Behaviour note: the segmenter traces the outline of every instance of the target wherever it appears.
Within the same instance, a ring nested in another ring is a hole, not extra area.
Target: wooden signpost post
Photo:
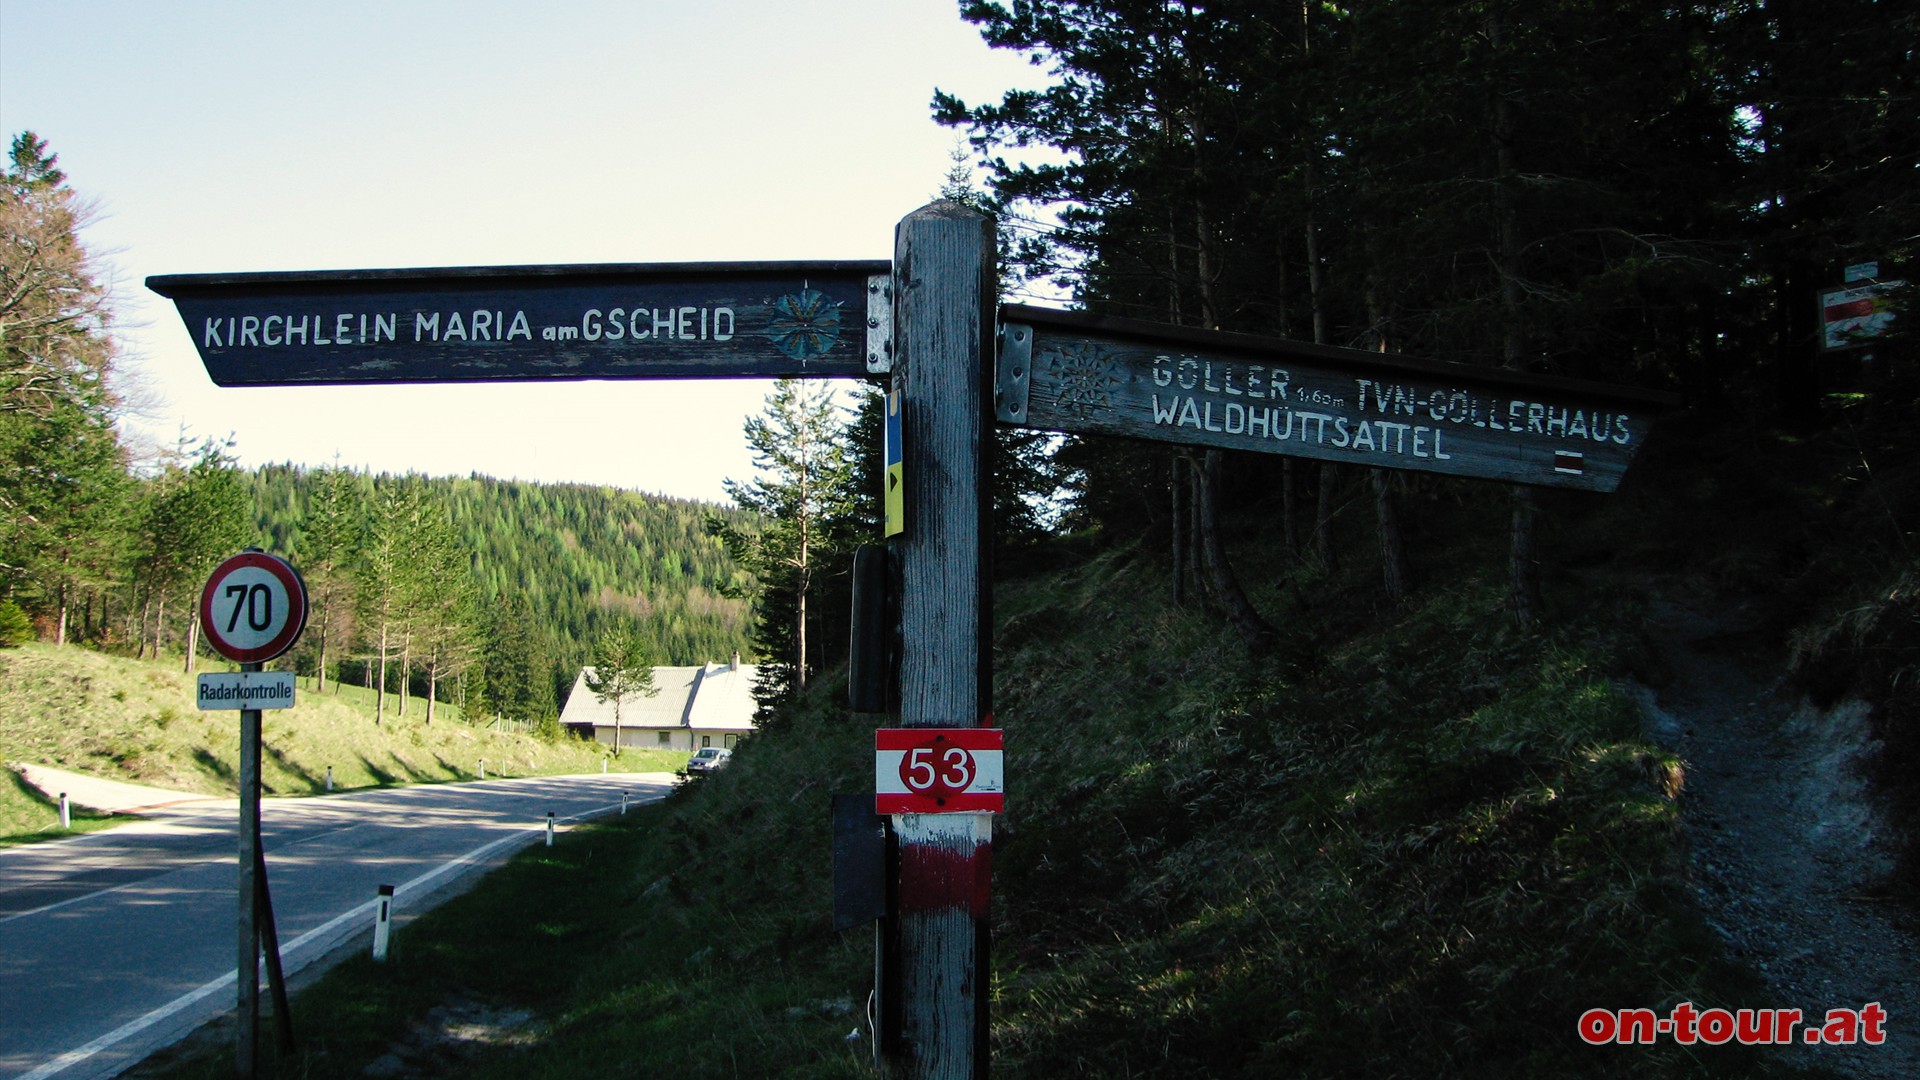
[[[888,380],[886,563],[874,579],[896,581],[900,650],[898,692],[884,695],[895,722],[876,736],[876,810],[892,819],[891,874],[880,932],[878,1048],[887,1074],[907,1080],[961,1080],[986,1076],[991,821],[1006,797],[999,730],[993,725],[989,641],[990,423],[1264,452],[1523,483],[1611,491],[1645,438],[1649,416],[1676,403],[1670,396],[1377,354],[996,304],[994,227],[983,214],[944,201],[919,209],[898,224],[893,261],[476,268],[151,277],[148,286],[175,301],[213,380],[222,386],[576,379],[862,377]]]

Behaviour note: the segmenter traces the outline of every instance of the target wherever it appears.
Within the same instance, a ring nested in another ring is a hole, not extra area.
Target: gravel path
[[[1920,953],[1911,910],[1882,898],[1879,887],[1891,868],[1891,849],[1857,766],[1870,750],[1866,707],[1848,702],[1823,712],[1799,700],[1784,687],[1775,653],[1736,629],[1738,620],[1709,618],[1675,607],[1656,610],[1654,624],[1673,678],[1658,691],[1634,686],[1654,739],[1679,749],[1687,765],[1681,816],[1692,846],[1693,884],[1704,912],[1734,957],[1761,973],[1771,992],[1767,1005],[1799,1008],[1815,1023],[1830,1009],[1879,1002],[1887,1016],[1884,1046],[1781,1048],[1795,1063],[1823,1065],[1847,1076],[1890,1080],[1920,1076]]]

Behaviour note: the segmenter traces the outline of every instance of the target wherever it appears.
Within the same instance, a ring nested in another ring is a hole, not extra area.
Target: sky
[[[1044,78],[1020,56],[987,47],[951,0],[540,0],[341,0],[296,4],[179,0],[0,0],[0,134],[30,130],[47,140],[72,188],[99,208],[83,239],[109,272],[130,399],[142,404],[124,426],[135,445],[229,437],[243,466],[275,462],[609,485],[689,499],[725,502],[724,480],[754,476],[741,425],[764,405],[766,381],[511,383],[232,389],[212,385],[173,306],[144,287],[148,275],[406,267],[890,258],[895,223],[935,197],[952,162],[957,133],[931,122],[929,103],[936,87],[977,103]]]

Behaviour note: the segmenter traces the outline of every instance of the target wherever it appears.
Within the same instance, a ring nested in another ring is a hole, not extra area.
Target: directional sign
[[[197,703],[200,710],[287,709],[295,704],[295,673],[290,671],[242,671],[218,673],[200,673],[197,678]]]
[[[285,559],[257,550],[250,550],[226,559],[210,575],[200,600],[200,622],[211,646],[224,657],[243,663],[260,663],[285,653],[299,637],[307,618],[307,595],[301,576]]]
[[[876,730],[876,814],[1001,813],[1004,806],[1003,742],[1000,728],[901,728]]]
[[[868,376],[869,297],[882,304],[887,261],[512,267],[155,276],[147,286],[174,301],[214,383],[225,386],[376,382],[839,376]]]
[[[1680,404],[1674,395],[1252,336],[1201,331],[1010,305],[1002,310],[1002,344],[996,376],[996,416],[1004,424],[1046,430],[1117,435],[1182,444],[1287,454],[1338,462],[1597,491],[1612,491],[1645,438],[1651,418]]]

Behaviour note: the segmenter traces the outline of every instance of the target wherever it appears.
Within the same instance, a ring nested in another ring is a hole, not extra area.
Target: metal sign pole
[[[988,553],[991,527],[988,465],[996,243],[990,218],[956,204],[941,201],[910,214],[897,228],[894,279],[896,352],[892,379],[902,398],[904,497],[901,534],[891,539],[899,572],[902,642],[899,723],[902,727],[991,727]],[[883,1046],[894,1074],[912,1080],[965,1080],[986,1075],[990,815],[970,814],[896,814],[897,864],[888,950],[892,956],[882,1002],[892,1023]]]
[[[257,1034],[259,1023],[259,994],[258,975],[260,952],[259,914],[260,814],[261,710],[244,708],[239,711],[240,721],[238,856],[239,879],[238,902],[237,1009],[235,1075],[243,1080],[252,1080],[256,1075]],[[242,672],[258,672],[262,664],[242,663]]]

